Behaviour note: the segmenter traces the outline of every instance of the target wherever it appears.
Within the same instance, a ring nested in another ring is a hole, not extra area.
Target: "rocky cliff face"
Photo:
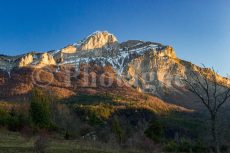
[[[33,63],[33,55],[32,54],[28,54],[26,55],[20,59],[18,66],[20,67],[24,67],[29,65]]]
[[[194,72],[199,71],[203,73],[210,74],[209,70],[203,69],[189,62],[184,61],[178,58],[172,47],[163,45],[159,43],[139,41],[140,40],[130,40],[125,42],[119,43],[114,35],[110,34],[107,32],[96,32],[75,44],[69,45],[62,49],[45,53],[32,53],[20,56],[11,57],[7,56],[0,56],[0,69],[1,69],[10,73],[12,69],[17,67],[21,68],[26,67],[39,68],[51,65],[55,67],[55,73],[60,72],[61,67],[71,67],[77,70],[83,65],[86,64],[102,67],[111,67],[118,77],[122,79],[126,84],[140,92],[152,94],[162,98],[169,97],[171,101],[176,101],[178,96],[186,95],[183,82],[181,81],[181,77],[189,77],[189,72],[193,71]],[[221,82],[225,82],[225,84],[229,84],[229,80],[220,76],[218,79]]]
[[[91,50],[104,47],[111,46],[115,43],[117,42],[117,40],[115,36],[107,32],[96,32],[86,38],[84,41],[82,41],[80,48],[82,50]]]
[[[59,52],[66,54],[72,54],[77,52],[77,48],[76,47],[72,45],[68,45],[68,46],[60,50],[62,51]]]
[[[37,65],[37,66],[41,67],[49,65],[55,65],[56,63],[56,62],[53,57],[53,56],[47,53],[43,53],[45,54],[42,54]]]

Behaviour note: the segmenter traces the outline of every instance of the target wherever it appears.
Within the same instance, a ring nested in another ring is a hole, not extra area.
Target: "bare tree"
[[[210,115],[211,121],[211,132],[216,153],[220,153],[220,143],[218,134],[217,119],[221,106],[227,102],[229,102],[228,101],[230,97],[230,87],[228,83],[228,79],[226,78],[221,78],[213,68],[209,69],[204,66],[204,67],[199,69],[199,67],[197,71],[191,71],[187,76],[183,77],[183,81],[187,84],[188,90],[195,94],[201,101],[207,109]]]

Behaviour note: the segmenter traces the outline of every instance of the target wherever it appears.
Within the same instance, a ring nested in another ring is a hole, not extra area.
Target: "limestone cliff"
[[[5,56],[0,56],[0,69],[7,70],[8,74],[14,67],[27,67],[40,68],[44,66],[52,65],[56,67],[56,72],[60,72],[60,67],[68,67],[70,66],[77,70],[81,65],[88,64],[95,65],[101,67],[111,67],[118,77],[128,84],[130,87],[134,88],[140,92],[148,93],[163,98],[170,97],[170,101],[174,101],[172,97],[176,100],[179,99],[175,96],[181,96],[186,94],[185,85],[181,80],[182,76],[189,78],[189,72],[200,72],[205,75],[211,74],[211,69],[204,69],[189,62],[179,59],[172,47],[158,43],[146,41],[134,40],[130,40],[125,42],[119,43],[114,35],[107,32],[96,32],[79,42],[68,46],[59,50],[43,53],[25,54],[27,55],[13,57]],[[219,85],[230,85],[229,79],[218,76]],[[185,101],[189,101],[188,97]]]
[[[115,36],[107,32],[96,32],[94,33],[86,38],[86,39],[82,44],[80,48],[82,49],[80,50],[90,50],[100,48],[107,46],[110,46],[117,42],[117,40]]]
[[[32,54],[28,54],[26,55],[20,59],[18,66],[20,67],[24,67],[29,65],[32,64],[33,60],[33,55]]]
[[[77,52],[77,48],[76,47],[72,45],[68,45],[68,46],[62,49],[61,50],[62,53],[71,54],[76,53]]]
[[[42,54],[40,60],[38,64],[39,67],[50,65],[55,65],[56,63],[56,62],[53,57],[53,56],[47,53],[43,53],[45,54]]]

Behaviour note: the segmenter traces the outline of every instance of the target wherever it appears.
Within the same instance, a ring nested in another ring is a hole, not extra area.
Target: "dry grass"
[[[97,142],[91,142],[83,140],[64,140],[61,138],[55,137],[49,137],[50,145],[47,151],[49,153],[101,153],[136,153],[138,152],[129,151],[125,152],[127,151],[122,150],[117,146],[115,146],[111,144],[105,144]],[[27,138],[22,137],[19,133],[10,132],[4,129],[0,129],[0,153],[34,153],[33,148],[36,137],[33,137],[29,139]]]

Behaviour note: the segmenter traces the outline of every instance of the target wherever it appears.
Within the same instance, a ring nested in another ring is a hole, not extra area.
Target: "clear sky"
[[[230,74],[230,0],[0,0],[0,54],[7,54],[11,55],[20,54],[30,51],[46,51],[54,49],[58,49],[83,38],[96,30],[106,30],[116,35],[120,42],[131,39],[135,39],[148,40],[162,43],[168,45],[172,45],[175,49],[178,57],[192,62],[196,64],[204,64],[207,66],[214,66],[222,75]]]

